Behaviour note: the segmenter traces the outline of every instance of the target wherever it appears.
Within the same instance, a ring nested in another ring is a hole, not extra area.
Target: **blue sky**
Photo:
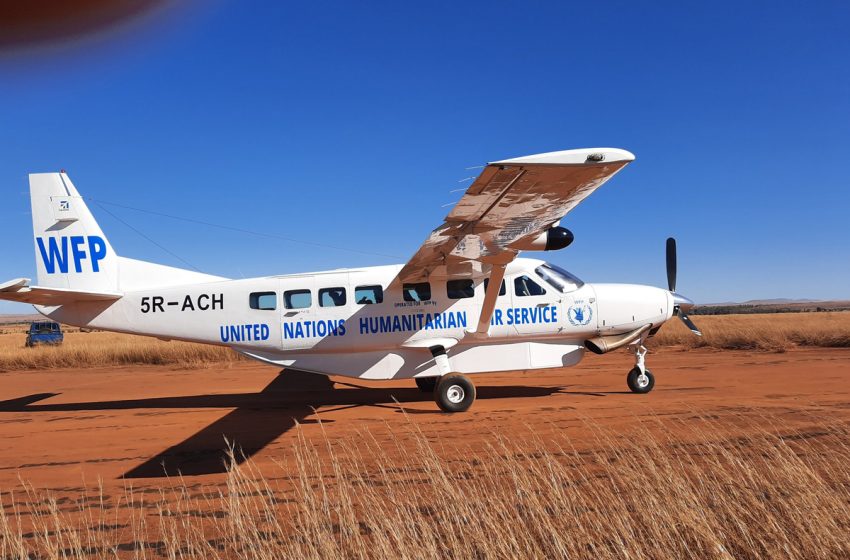
[[[577,235],[573,246],[546,257],[588,281],[620,281],[664,285],[664,239],[671,234],[679,240],[679,291],[700,302],[775,298],[850,298],[850,171],[850,6],[847,2],[682,4],[657,2],[648,7],[629,2],[565,3],[331,3],[240,2],[217,0],[162,13],[134,27],[36,52],[0,53],[0,235],[0,280],[35,274],[26,174],[65,168],[84,197],[351,250],[345,251],[206,227],[107,205],[108,210],[202,271],[237,277],[404,262],[446,214],[471,166],[500,159],[568,148],[610,146],[631,150],[638,159],[571,213],[563,223]],[[179,266],[184,264],[96,206],[91,207],[119,254]],[[30,307],[0,302],[0,313],[30,312]]]

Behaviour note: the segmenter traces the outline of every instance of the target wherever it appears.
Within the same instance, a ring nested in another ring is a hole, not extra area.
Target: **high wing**
[[[629,151],[610,148],[598,148],[552,152],[489,163],[445,219],[444,223],[435,229],[399,273],[399,278],[406,282],[421,281],[433,276],[451,279],[489,276],[492,294],[486,294],[478,332],[486,329],[484,322],[488,323],[506,265],[516,258],[517,254],[559,222],[574,207],[635,158]]]
[[[494,162],[489,164],[446,217],[444,223],[434,230],[398,275],[404,281],[424,280],[433,275],[460,278],[486,274],[485,264],[508,264],[514,259],[524,243],[537,237],[561,220],[565,215],[634,158],[631,153],[620,149],[601,148],[559,151]]]
[[[0,299],[46,306],[54,306],[87,301],[113,301],[121,298],[123,294],[115,293],[81,291],[50,287],[29,286],[29,279],[23,278],[13,280],[0,284]]]

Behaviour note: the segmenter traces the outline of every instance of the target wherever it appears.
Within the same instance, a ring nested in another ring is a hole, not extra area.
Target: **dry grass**
[[[782,351],[799,346],[826,347],[850,347],[850,312],[817,312],[811,313],[694,316],[690,317],[703,332],[704,337],[696,337],[676,319],[669,321],[649,343],[654,347],[664,346],[705,347],[721,349]]]
[[[48,346],[24,347],[25,337],[20,328],[12,333],[0,335],[0,371],[11,371],[37,369],[95,367],[125,365],[174,365],[182,367],[195,368],[226,364],[245,359],[228,348],[215,346],[172,341],[168,342],[149,337],[103,332],[66,332],[64,345],[54,347]]]
[[[24,496],[3,494],[0,518],[0,555],[4,558],[260,558],[585,558],[604,559],[753,558],[847,558],[850,554],[850,479],[846,459],[850,454],[846,426],[825,426],[816,433],[761,433],[748,437],[733,437],[724,425],[704,418],[678,421],[686,437],[675,441],[654,434],[667,434],[660,417],[627,439],[587,421],[587,431],[595,435],[591,448],[575,449],[563,434],[545,446],[532,431],[509,438],[493,433],[484,451],[459,454],[463,459],[444,460],[463,446],[448,439],[431,444],[412,422],[394,436],[394,446],[380,446],[367,430],[347,443],[332,445],[330,440],[311,441],[300,431],[275,478],[264,477],[250,461],[230,468],[224,488],[183,483],[152,494],[128,488],[121,497],[106,497],[96,489],[68,507],[31,489]]]
[[[126,365],[172,365],[191,368],[217,366],[243,360],[241,356],[223,347],[177,342],[167,342],[148,337],[102,332],[83,333],[76,329],[67,330],[65,344],[60,347],[24,348],[24,325],[4,327],[0,332],[0,371]],[[669,321],[650,342],[651,347],[677,346],[686,348],[705,347],[723,349],[783,351],[798,346],[835,347],[850,347],[850,312],[827,312],[751,315],[696,316],[695,320],[704,333],[702,338],[695,337],[676,320]]]

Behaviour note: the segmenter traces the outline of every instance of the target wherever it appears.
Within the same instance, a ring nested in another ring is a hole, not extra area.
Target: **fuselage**
[[[54,308],[39,308],[49,317],[69,324],[155,336],[160,338],[223,345],[269,363],[323,373],[373,378],[386,378],[437,375],[427,348],[437,343],[449,348],[453,368],[462,373],[565,366],[579,362],[584,352],[583,341],[599,335],[624,333],[647,324],[658,326],[673,315],[672,297],[667,290],[646,286],[619,284],[588,284],[541,260],[518,258],[508,266],[486,337],[473,334],[483,303],[485,286],[483,280],[444,280],[407,284],[396,280],[401,266],[385,266],[237,280],[223,280],[127,292],[116,302],[86,302]]]

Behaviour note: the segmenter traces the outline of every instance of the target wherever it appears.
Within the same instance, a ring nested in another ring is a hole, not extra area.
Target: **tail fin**
[[[45,287],[94,292],[115,292],[118,288],[118,257],[84,201],[66,174],[62,173],[30,174],[30,188],[38,285]]]

